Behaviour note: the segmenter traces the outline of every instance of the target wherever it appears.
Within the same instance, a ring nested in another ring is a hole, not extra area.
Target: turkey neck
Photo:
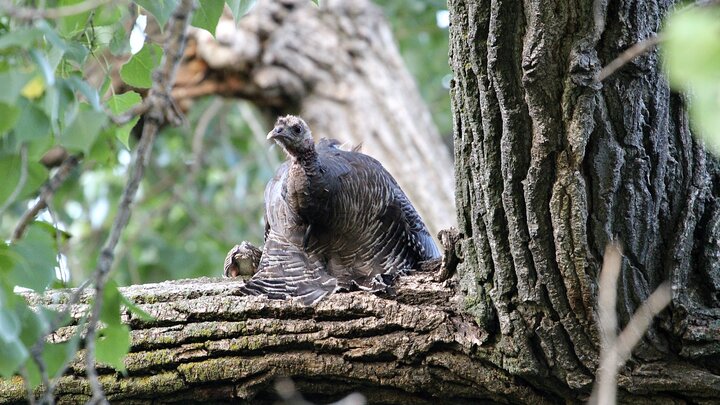
[[[305,173],[307,177],[313,177],[319,173],[318,154],[314,147],[304,151],[299,154],[296,158],[297,163],[299,163]]]

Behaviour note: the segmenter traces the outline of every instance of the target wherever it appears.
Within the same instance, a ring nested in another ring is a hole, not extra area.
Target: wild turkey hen
[[[356,151],[346,151],[339,148],[337,141],[324,139],[315,145],[309,127],[301,118],[289,115],[278,119],[268,138],[276,142],[285,150],[289,158],[277,171],[265,189],[265,242],[257,272],[242,288],[245,293],[255,295],[264,294],[272,298],[297,298],[307,305],[312,305],[328,294],[340,289],[385,290],[398,274],[419,268],[421,262],[440,257],[440,253],[422,220],[396,182],[377,160]]]

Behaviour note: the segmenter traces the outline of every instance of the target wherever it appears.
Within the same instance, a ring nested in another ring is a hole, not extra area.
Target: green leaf
[[[45,81],[46,86],[53,86],[55,82],[54,69],[57,66],[52,66],[48,60],[45,56],[40,50],[36,49],[32,49],[30,52],[31,56],[38,67],[39,67]]]
[[[36,28],[20,28],[7,33],[0,36],[0,50],[12,47],[17,47],[25,49],[31,49],[43,36],[42,32]]]
[[[229,7],[232,12],[235,23],[236,25],[240,18],[249,12],[256,4],[256,0],[227,0],[226,3]]]
[[[0,360],[0,377],[9,378],[16,373],[19,367],[28,357],[28,350],[21,344],[19,340],[14,340],[8,343],[0,342]]]
[[[214,36],[217,25],[224,8],[225,2],[224,0],[205,0],[200,3],[198,8],[194,12],[191,24],[196,27],[204,29],[210,32]]]
[[[711,83],[716,83],[720,78],[720,11],[708,9],[695,9],[673,14],[667,20],[664,34],[663,54],[665,63],[671,83],[674,87],[683,89],[688,86]]]
[[[33,358],[29,357],[28,358],[25,363],[26,370],[26,374],[30,387],[34,389],[39,386],[42,381],[41,374],[38,367]]]
[[[105,286],[103,294],[103,301],[100,316],[101,321],[110,326],[119,325],[121,324],[120,311],[121,296],[119,292],[117,283],[113,280],[109,280]]]
[[[49,119],[45,113],[33,103],[22,97],[18,104],[21,110],[17,124],[15,127],[15,133],[19,141],[32,141],[44,138],[49,136],[50,126]]]
[[[3,176],[0,182],[0,202],[4,203],[12,194],[20,181],[22,166],[21,157],[18,155],[0,157],[0,172]],[[24,198],[36,192],[42,183],[47,179],[48,175],[47,169],[38,162],[28,160],[26,163],[27,169],[27,173],[26,180],[21,192],[18,197],[20,199]]]
[[[61,144],[69,150],[74,151],[82,151],[86,154],[88,154],[102,128],[107,121],[107,117],[105,113],[89,110],[85,110],[81,109],[70,124],[63,132],[60,138]]]
[[[135,2],[154,16],[162,31],[170,16],[178,4],[178,0],[140,0]]]
[[[695,87],[692,92],[692,97],[690,101],[690,111],[691,122],[698,133],[705,142],[707,147],[716,155],[720,155],[720,79],[717,83],[700,86]]]
[[[139,88],[148,88],[152,86],[152,71],[159,65],[162,55],[162,49],[158,44],[147,44],[126,63],[120,68],[120,75],[123,81],[129,85]]]
[[[119,294],[122,302],[127,308],[130,312],[137,316],[140,319],[144,321],[151,321],[155,319],[154,317],[143,310],[134,303],[128,299],[128,298],[121,294]]]
[[[39,227],[32,224],[29,228],[25,237],[11,247],[18,257],[12,270],[8,275],[8,279],[11,285],[15,285],[33,289],[38,292],[44,291],[50,284],[55,277],[55,267],[57,263],[56,257],[57,253],[54,239]]]
[[[1,274],[0,280],[3,280],[5,276],[4,273],[8,273],[13,267],[15,262],[15,253],[11,249],[9,245],[0,242],[0,276]],[[0,299],[0,305],[5,305],[4,298],[5,295],[2,289],[3,285],[0,285],[0,297],[3,299]],[[10,289],[10,293],[12,294],[12,289]]]
[[[96,89],[91,86],[85,81],[81,78],[77,76],[70,76],[65,82],[73,91],[77,91],[81,93],[86,99],[89,104],[97,111],[101,111],[100,101],[98,93]]]
[[[139,115],[127,123],[123,125],[118,127],[115,133],[115,137],[121,142],[126,149],[130,150],[129,140],[130,136],[132,130],[140,119]]]
[[[64,17],[59,19],[57,29],[63,36],[70,37],[83,30],[88,22],[88,19],[90,15],[90,11]],[[59,7],[72,5],[80,3],[85,0],[61,0],[57,3]]]
[[[129,327],[123,324],[119,324],[106,327],[100,330],[96,342],[96,355],[97,361],[107,364],[119,371],[125,371],[124,359],[129,351],[131,344],[131,339]]]
[[[41,313],[37,313],[30,309],[24,301],[14,306],[22,327],[20,335],[20,340],[26,347],[30,347],[36,343],[41,336],[44,336],[49,326],[48,322]]]
[[[16,107],[12,105],[8,104],[4,102],[0,102],[0,117],[3,117],[0,121],[0,137],[1,137],[14,127],[17,121],[21,111]]]
[[[704,140],[711,151],[720,154],[720,86],[720,11],[716,9],[693,9],[675,13],[668,18],[663,35],[665,39],[662,49],[662,54],[670,83],[673,88],[690,93],[689,110],[692,124],[698,135]]]
[[[129,110],[133,107],[138,104],[142,101],[142,97],[138,93],[134,91],[129,91],[122,94],[112,96],[108,101],[108,106],[110,110],[113,114],[121,114]]]
[[[77,345],[78,339],[76,338],[67,342],[59,343],[49,343],[45,344],[42,355],[48,374],[51,378],[55,377],[63,366],[67,363],[72,360],[77,349]]]
[[[6,308],[0,308],[0,343],[9,343],[17,339],[20,333],[20,322],[16,313],[13,309],[5,307]]]
[[[34,76],[32,73],[22,73],[12,70],[5,72],[0,72],[0,90],[0,102],[4,102],[11,105],[15,103],[22,89]]]

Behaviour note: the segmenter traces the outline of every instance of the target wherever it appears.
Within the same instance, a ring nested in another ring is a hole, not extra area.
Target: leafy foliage
[[[716,153],[720,153],[720,82],[720,7],[682,10],[669,17],[663,35],[665,40],[662,50],[671,85],[676,89],[690,94],[690,112],[693,123],[697,132]]]
[[[137,1],[132,7],[116,2],[70,14],[63,7],[81,2],[69,0],[50,3],[58,18],[44,18],[51,13],[27,8],[36,2],[6,2],[0,17],[0,161],[0,231],[5,236],[0,244],[0,376],[8,377],[23,369],[30,385],[36,386],[45,378],[57,378],[78,348],[80,336],[52,345],[44,340],[50,333],[69,322],[67,314],[41,307],[31,310],[17,288],[25,288],[40,292],[64,280],[73,285],[89,278],[127,175],[129,151],[134,143],[132,131],[141,117],[135,117],[123,124],[115,124],[111,117],[126,113],[141,102],[163,57],[162,45],[148,40],[139,52],[130,56],[128,40],[136,15],[150,13],[163,29],[179,1]],[[257,195],[258,187],[270,173],[267,156],[243,157],[250,147],[249,131],[240,119],[215,120],[192,132],[210,102],[205,100],[189,111],[190,127],[163,130],[140,205],[119,261],[118,279],[125,283],[216,273],[223,250],[250,230],[259,236],[260,201],[251,199],[236,205],[237,193]],[[122,307],[144,320],[150,317],[120,293],[116,281],[111,280],[104,289],[95,358],[121,371],[130,345],[130,329],[119,320]],[[55,194],[49,205],[16,241],[13,229],[55,171],[39,162],[49,151],[59,148],[81,160],[81,166]],[[192,24],[213,33],[225,1],[200,2]],[[240,136],[213,137],[207,150],[191,151],[192,138],[212,134],[221,129]],[[244,228],[241,221],[227,221],[249,206],[254,214],[250,226]],[[233,12],[245,14],[254,1],[235,0],[227,2]],[[114,58],[126,59],[118,74],[123,83],[111,81]],[[100,83],[89,81],[86,72],[99,69],[104,72]],[[239,106],[221,103],[210,118]],[[261,172],[257,182],[231,172],[239,169],[248,176]],[[225,164],[205,166],[214,160]]]

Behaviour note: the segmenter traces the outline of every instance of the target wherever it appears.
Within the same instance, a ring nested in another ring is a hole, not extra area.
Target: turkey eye
[[[276,129],[275,127],[275,132],[277,133],[281,133],[282,131],[283,130],[279,127],[277,127]]]
[[[301,130],[300,125],[297,124],[292,126],[292,131],[297,134],[299,134]]]

